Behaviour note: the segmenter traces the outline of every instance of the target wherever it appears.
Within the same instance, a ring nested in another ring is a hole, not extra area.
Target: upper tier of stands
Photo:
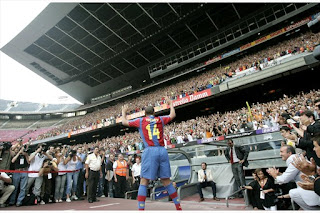
[[[256,69],[258,71],[265,68],[265,65],[274,60],[286,56],[292,56],[303,53],[312,51],[316,45],[320,44],[320,33],[314,34],[310,32],[307,32],[296,37],[283,41],[275,45],[270,46],[260,51],[243,57],[229,64],[222,67],[218,67],[186,80],[181,81],[165,87],[161,87],[130,100],[122,101],[113,106],[110,106],[93,112],[81,117],[76,118],[69,122],[67,122],[63,125],[53,129],[40,136],[41,139],[68,132],[72,130],[82,129],[102,122],[109,119],[115,119],[121,116],[121,106],[124,104],[129,104],[129,114],[141,111],[148,105],[158,106],[164,103],[164,96],[170,96],[173,100],[190,95],[203,90],[220,84],[246,70],[252,68]],[[5,126],[12,125],[13,123],[8,122]]]
[[[79,104],[46,104],[27,102],[20,102],[5,100],[1,100],[0,98],[0,112],[52,112],[59,111],[57,112],[64,111],[70,111],[74,110],[80,106]]]
[[[170,96],[172,100],[184,97],[225,82],[227,79],[235,77],[240,73],[254,67],[257,71],[265,69],[268,63],[285,56],[292,56],[307,52],[312,52],[315,46],[317,46],[320,42],[320,33],[315,34],[310,32],[305,33],[293,38],[287,37],[287,40],[278,43],[255,53],[249,54],[229,64],[222,67],[218,67],[186,80],[175,82],[172,85],[158,88],[150,92],[143,94],[136,98],[119,102],[115,105],[104,108],[93,112],[53,130],[55,133],[60,132],[60,134],[68,132],[71,130],[86,128],[104,121],[108,119],[115,119],[121,117],[121,106],[125,104],[129,104],[129,114],[130,114],[144,110],[144,106],[158,106],[164,103],[164,96]],[[46,138],[51,135],[50,132],[46,134]]]

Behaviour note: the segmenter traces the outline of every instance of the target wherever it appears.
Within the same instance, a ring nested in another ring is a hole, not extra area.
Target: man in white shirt
[[[179,144],[184,143],[181,131],[177,137],[177,144]]]
[[[141,164],[141,157],[139,156],[138,155],[135,159],[136,163],[133,165],[131,170],[132,172],[133,181],[133,185],[132,190],[138,190],[140,183]],[[137,191],[136,193],[132,193],[132,197],[130,197],[134,200],[135,200],[137,196]]]
[[[96,198],[97,185],[99,182],[99,178],[103,177],[102,176],[102,173],[101,168],[102,160],[99,154],[99,148],[97,145],[94,149],[93,153],[89,155],[88,156],[85,162],[85,166],[86,170],[85,177],[87,179],[88,183],[88,202],[91,203],[99,201]]]
[[[280,154],[282,158],[282,160],[286,160],[287,168],[284,173],[280,175],[278,170],[274,168],[269,168],[267,171],[275,180],[276,183],[281,185],[282,184],[292,181],[296,182],[301,181],[301,176],[299,175],[303,174],[291,163],[294,161],[294,157],[295,151],[293,147],[289,145],[285,145],[280,148]],[[310,191],[303,189],[298,185],[298,187],[290,190],[289,193],[291,199],[299,205],[302,209],[307,210],[320,210],[319,201],[319,197],[314,191]]]
[[[46,152],[45,153],[44,146],[41,144],[39,144],[35,152],[31,154],[29,158],[30,164],[28,171],[40,171],[41,167],[42,169],[43,162],[45,159],[49,159],[51,160],[54,158]],[[34,183],[33,193],[38,199],[40,202],[40,198],[41,188],[43,180],[43,176],[39,176],[39,174],[37,173],[29,173],[28,176],[28,182],[26,190],[26,194],[28,193],[30,188],[33,184]]]
[[[3,184],[6,183],[11,184],[12,182],[12,180],[5,172],[1,172],[0,175],[0,208],[6,207],[5,204],[5,203],[12,193],[14,191],[15,187],[13,185],[9,185],[7,186]]]
[[[202,162],[201,167],[203,168],[198,171],[198,179],[199,183],[197,183],[197,187],[200,198],[199,202],[204,201],[202,190],[202,188],[208,187],[212,187],[213,196],[213,200],[219,201],[220,199],[219,200],[216,196],[216,185],[214,181],[213,180],[212,172],[211,170],[207,170],[207,164],[204,162]]]
[[[194,140],[190,133],[187,133],[187,137],[189,142],[195,141]]]

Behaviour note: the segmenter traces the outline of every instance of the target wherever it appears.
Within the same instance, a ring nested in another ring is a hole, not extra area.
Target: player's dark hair
[[[148,115],[154,115],[154,108],[151,106],[147,106],[145,110],[145,114]]]

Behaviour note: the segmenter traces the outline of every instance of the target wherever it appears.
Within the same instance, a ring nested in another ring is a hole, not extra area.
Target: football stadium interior
[[[316,101],[320,96],[319,80],[320,60],[320,3],[289,3],[51,3],[28,25],[15,37],[3,47],[1,51],[84,104],[49,104],[0,100],[0,144],[28,144],[29,153],[35,152],[37,144],[58,147],[68,145],[69,149],[76,149],[81,146],[86,153],[96,146],[104,149],[106,158],[112,153],[123,153],[125,158],[135,155],[142,156],[144,148],[139,133],[135,128],[125,127],[121,124],[121,107],[127,103],[129,107],[127,116],[130,120],[143,117],[147,106],[153,106],[157,116],[169,114],[169,108],[164,97],[171,98],[177,117],[164,128],[165,147],[168,151],[171,167],[171,180],[175,181],[178,195],[183,210],[250,210],[254,208],[247,189],[238,189],[229,161],[224,157],[228,139],[233,139],[234,143],[249,150],[248,166],[243,167],[246,183],[253,181],[252,173],[255,169],[275,167],[284,172],[288,166],[279,153],[285,139],[281,131],[284,113],[298,116],[307,110],[316,112]],[[91,206],[85,201],[39,206],[7,206],[9,210],[136,210],[137,202],[132,200],[138,189],[128,187],[124,198],[109,198],[106,192],[98,206]],[[146,210],[173,210],[175,205],[165,205],[171,200],[164,186],[158,180],[149,184]],[[202,189],[206,202],[198,202],[199,197],[197,189],[198,177],[202,162],[206,162],[213,175],[219,200],[213,200],[211,188]],[[296,209],[304,208],[288,198],[286,201],[276,199],[278,209]],[[284,189],[277,189],[276,194],[282,196],[287,193]],[[238,196],[243,190],[243,196]]]

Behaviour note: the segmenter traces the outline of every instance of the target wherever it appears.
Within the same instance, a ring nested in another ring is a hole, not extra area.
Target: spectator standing
[[[72,150],[68,153],[68,157],[66,159],[65,157],[64,163],[67,167],[67,170],[70,171],[75,171],[67,173],[67,186],[66,195],[67,197],[66,202],[71,202],[71,199],[76,200],[78,200],[78,198],[75,194],[77,189],[77,184],[79,173],[80,172],[76,170],[76,166],[78,162],[81,162],[81,158],[80,157],[76,155],[76,150]],[[71,194],[71,189],[72,191],[72,197]]]
[[[254,180],[252,181],[247,185],[242,188],[244,188],[249,190],[248,193],[249,201],[250,201],[252,206],[254,210],[259,210],[257,209],[264,210],[260,197],[260,187],[258,182],[259,180],[254,170],[252,173]]]
[[[109,156],[109,161],[107,162],[106,169],[106,178],[107,182],[108,190],[109,197],[114,197],[113,189],[114,187],[114,177],[113,168],[113,164],[115,160],[115,156],[112,152]]]
[[[262,201],[263,206],[265,210],[269,210],[276,211],[277,209],[277,207],[275,203],[276,197],[274,191],[275,188],[274,181],[267,177],[262,169],[256,169],[255,172],[256,172],[259,179],[260,193],[260,198]]]
[[[228,161],[231,165],[232,171],[235,178],[236,183],[238,187],[245,186],[245,180],[243,166],[248,166],[249,164],[247,160],[249,154],[249,150],[246,148],[242,146],[234,145],[233,141],[232,139],[228,139],[228,146],[225,152],[225,156]],[[239,194],[239,197],[243,197],[243,195]]]
[[[52,160],[53,158],[52,156],[47,154],[42,144],[40,144],[39,146],[38,144],[36,151],[30,155],[29,162],[30,160],[30,165],[28,171],[40,171],[40,170],[42,167],[44,160],[48,159]],[[26,190],[27,194],[28,193],[30,188],[33,184],[34,182],[33,194],[36,196],[38,201],[40,202],[40,198],[41,188],[43,180],[43,177],[38,175],[40,174],[38,173],[29,173],[28,176],[28,182]]]
[[[125,197],[126,187],[126,180],[127,180],[129,176],[128,171],[128,167],[127,163],[124,159],[123,155],[121,154],[118,155],[118,160],[113,163],[114,176],[115,188],[115,197],[118,198],[123,198]]]
[[[87,179],[88,183],[88,189],[87,193],[88,195],[88,202],[91,203],[99,201],[96,197],[97,186],[99,181],[99,179],[102,175],[101,166],[102,163],[101,158],[99,154],[99,147],[97,146],[95,147],[94,148],[93,153],[89,155],[88,156],[85,162],[86,171],[85,178]]]
[[[99,152],[101,159],[102,163],[101,168],[102,173],[102,177],[100,177],[97,191],[97,196],[100,197],[105,197],[104,190],[105,184],[104,186],[105,174],[105,150],[104,148],[100,148]]]
[[[77,196],[79,200],[83,200],[84,190],[83,191],[84,186],[85,176],[85,172],[84,163],[86,158],[86,154],[83,151],[83,147],[78,147],[77,150],[77,155],[81,160],[80,162],[79,160],[76,166],[76,170],[79,170],[78,180],[77,187],[76,196]]]
[[[12,183],[15,187],[15,189],[12,194],[11,193],[9,205],[14,205],[15,203],[17,207],[21,206],[23,200],[26,195],[26,189],[28,181],[28,173],[16,172],[18,173],[13,173],[12,179]],[[14,157],[12,159],[12,168],[17,171],[27,171],[29,166],[29,158],[28,154],[27,154],[24,149],[24,146],[19,147],[16,147],[14,151],[15,153]],[[17,197],[17,193],[18,191],[20,185],[20,191]]]
[[[56,203],[60,203],[64,201],[62,199],[63,195],[66,181],[67,176],[66,172],[58,172],[58,175],[55,180],[55,194],[54,198]],[[61,149],[62,153],[59,152],[57,153],[56,154],[58,169],[58,171],[65,171],[67,170],[67,166],[64,164],[65,158],[66,149],[65,146]]]
[[[134,164],[133,164],[132,168],[133,186],[132,190],[138,190],[139,188],[140,182],[141,166],[141,157],[139,156],[138,155],[135,159],[136,163]],[[132,192],[132,197],[131,197],[134,201],[137,197],[137,194],[139,193],[135,192],[133,194]]]
[[[131,191],[133,186],[133,181],[132,170],[133,162],[134,160],[132,155],[128,155],[128,159],[127,163],[128,169],[128,178],[126,182],[127,182],[127,187],[126,191]],[[132,194],[128,195],[131,196],[131,195]]]
[[[50,198],[51,193],[53,176],[52,172],[57,172],[58,170],[56,163],[54,161],[50,161],[50,159],[44,159],[42,167],[39,172],[39,177],[43,177],[43,181],[41,187],[41,191],[40,196],[41,194],[41,200],[40,204],[43,204],[41,205],[48,203]]]

